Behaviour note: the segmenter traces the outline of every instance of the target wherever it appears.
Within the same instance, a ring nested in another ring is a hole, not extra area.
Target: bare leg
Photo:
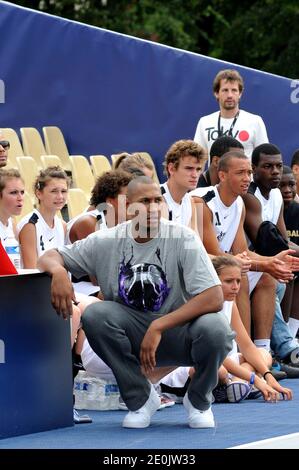
[[[291,317],[296,319],[299,320],[299,278],[294,284],[294,288],[292,302],[291,312]]]
[[[221,365],[218,372],[219,382],[223,383],[224,384],[228,383],[228,372],[226,368],[222,365]]]
[[[295,338],[297,334],[299,327],[299,304],[298,306],[299,298],[299,281],[298,279],[294,282],[294,286],[292,300],[292,304],[290,309],[289,326],[290,331],[293,338]]]
[[[254,339],[269,339],[271,335],[273,321],[275,308],[275,302],[276,282],[274,278],[266,273],[264,273],[257,284],[253,292],[251,302],[251,306],[254,328]]]
[[[286,290],[283,298],[281,302],[281,308],[284,320],[288,322],[291,313],[292,314],[293,313],[291,309],[292,309],[292,303],[294,292],[295,285],[293,280],[286,285]]]
[[[156,367],[152,372],[148,374],[143,374],[154,384],[158,382],[164,377],[173,371],[178,367],[175,366],[166,366],[162,367]]]
[[[71,323],[71,346],[73,347],[76,340],[79,328],[81,321],[81,316],[87,306],[93,303],[101,301],[98,298],[77,293],[75,294],[78,304],[77,306],[73,305],[73,311]],[[82,350],[82,346],[81,344],[81,348]]]
[[[262,357],[263,360],[268,368],[271,368],[272,364],[272,357],[270,353],[268,351],[263,348],[257,348]],[[246,361],[242,355],[240,355],[240,365],[250,371],[254,371],[254,369],[252,365]]]
[[[247,276],[242,276],[240,289],[236,300],[237,305],[240,315],[243,324],[249,336],[251,336],[251,315],[250,308],[249,287],[248,280]]]
[[[77,337],[77,334],[81,319],[81,314],[80,310],[77,306],[73,305],[73,308],[71,322],[71,347],[73,347]]]

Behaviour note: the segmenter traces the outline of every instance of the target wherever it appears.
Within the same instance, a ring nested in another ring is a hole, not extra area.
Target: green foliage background
[[[28,0],[14,3],[74,20],[179,48],[284,76],[291,78],[299,78],[299,0],[258,0],[254,1],[218,0],[149,0],[73,0]]]

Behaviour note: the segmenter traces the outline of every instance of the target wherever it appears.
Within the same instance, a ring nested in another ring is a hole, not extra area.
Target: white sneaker
[[[215,426],[214,418],[211,407],[207,410],[203,411],[196,409],[191,403],[188,397],[188,394],[186,393],[183,400],[183,404],[188,413],[189,426],[192,428],[214,428]]]
[[[232,403],[238,403],[246,398],[250,393],[252,389],[252,388],[248,383],[240,381],[233,381],[228,385],[226,390],[227,392],[227,397],[229,402]]]
[[[155,413],[160,406],[161,402],[160,398],[152,385],[150,395],[148,399],[144,405],[139,409],[135,411],[130,411],[124,418],[122,426],[128,428],[147,428],[150,424],[151,416]]]

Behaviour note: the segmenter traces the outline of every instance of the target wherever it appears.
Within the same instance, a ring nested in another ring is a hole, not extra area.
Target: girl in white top
[[[66,223],[56,213],[62,209],[66,202],[69,184],[69,180],[67,174],[59,167],[53,166],[41,171],[35,180],[34,187],[36,197],[38,201],[38,209],[36,209],[24,217],[18,225],[19,237],[23,267],[26,268],[37,268],[37,260],[46,250],[59,247],[65,245],[65,239]],[[89,298],[80,294],[76,294],[76,300],[79,306],[73,305],[72,332],[71,340],[73,345],[76,337],[81,315],[88,304],[97,299]]]
[[[68,178],[65,172],[58,167],[50,167],[45,170],[41,170],[34,184],[35,195],[38,201],[38,209],[34,209],[31,213],[27,214],[18,224],[19,238],[21,246],[21,253],[24,268],[35,268],[36,266],[38,257],[42,255],[46,250],[64,245],[65,239],[66,224],[62,219],[58,217],[57,212],[61,210],[66,203],[69,184]]]
[[[212,261],[222,285],[224,300],[223,308],[219,315],[224,314],[236,334],[236,337],[231,351],[224,361],[219,370],[219,381],[220,387],[216,387],[213,392],[216,401],[221,401],[238,402],[244,399],[254,390],[254,386],[261,392],[265,400],[270,401],[275,401],[279,399],[279,392],[286,399],[292,399],[292,391],[287,388],[281,387],[272,375],[269,369],[272,364],[272,359],[270,354],[265,350],[261,348],[257,348],[250,338],[241,320],[235,301],[238,292],[240,287],[241,277],[241,267],[234,257],[229,255],[213,257]],[[178,368],[170,374],[162,379],[161,382],[169,387],[183,387],[188,377],[193,375],[193,368]],[[217,399],[219,395],[222,399]]]
[[[222,312],[226,315],[232,329],[236,332],[235,345],[219,370],[219,377],[220,381],[227,385],[228,399],[231,401],[239,401],[238,394],[240,399],[244,399],[251,392],[252,387],[242,389],[242,387],[231,387],[231,384],[242,379],[247,382],[261,391],[265,400],[270,401],[275,401],[279,399],[279,393],[283,394],[283,398],[292,399],[292,394],[291,390],[280,386],[271,373],[269,369],[272,364],[272,359],[270,354],[266,350],[256,347],[250,338],[241,320],[236,304],[234,302],[240,287],[241,277],[241,268],[237,261],[231,256],[220,256],[212,259],[213,264],[218,275],[221,281],[224,299],[224,304]],[[238,346],[240,353],[237,353],[237,346]],[[232,396],[230,400],[230,391]]]
[[[20,268],[20,255],[19,244],[17,236],[16,224],[12,217],[13,216],[20,215],[24,202],[24,193],[25,195],[24,183],[18,170],[14,169],[5,170],[1,168],[0,173],[0,239],[2,244],[16,268]]]

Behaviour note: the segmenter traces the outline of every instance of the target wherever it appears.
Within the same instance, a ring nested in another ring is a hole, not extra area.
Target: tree
[[[222,59],[254,68],[278,74],[291,78],[295,78],[299,76],[299,50],[298,46],[299,36],[299,31],[298,27],[299,19],[299,5],[297,1],[289,0],[271,0],[263,1],[259,0],[251,3],[249,7],[243,9],[242,15],[239,11],[232,19],[229,28],[223,28],[217,38],[218,50],[210,53]]]
[[[15,2],[15,3],[81,22],[161,43],[254,68],[294,78],[299,77],[299,49],[297,45],[299,38],[299,5],[297,0],[258,0],[252,1],[244,0],[240,2],[236,0],[172,0],[168,2],[162,0],[32,0]]]

